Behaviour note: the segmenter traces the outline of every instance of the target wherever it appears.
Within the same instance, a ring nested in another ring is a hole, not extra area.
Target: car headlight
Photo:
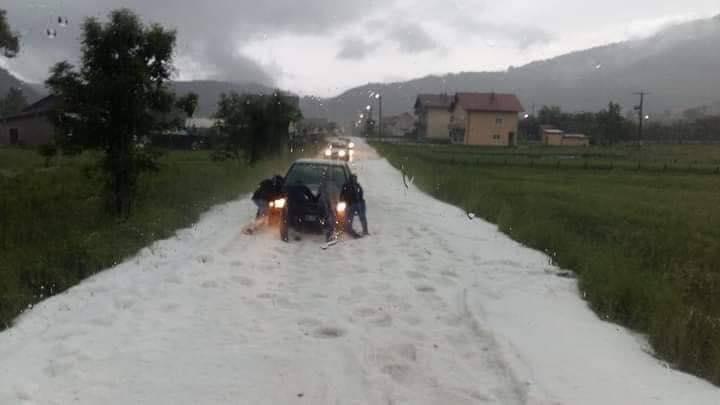
[[[326,149],[324,153],[326,157],[330,157],[332,155],[332,151],[330,149]]]
[[[355,147],[355,144],[352,142],[350,142],[348,146],[350,147],[348,148],[352,148],[351,149]]]
[[[345,202],[338,202],[336,208],[338,213],[343,213],[346,211],[347,205]]]
[[[340,157],[344,157],[346,155],[346,151],[345,150],[341,150],[338,152],[338,156]]]
[[[287,200],[284,198],[280,198],[282,199],[278,199],[270,203],[272,208],[273,206],[278,209],[282,209],[285,207]]]

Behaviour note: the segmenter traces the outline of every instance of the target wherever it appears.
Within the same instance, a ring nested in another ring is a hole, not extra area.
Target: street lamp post
[[[379,130],[378,128],[379,137],[382,138],[383,136],[383,126],[382,105],[382,95],[379,93],[375,93],[375,97],[378,101],[378,116]]]

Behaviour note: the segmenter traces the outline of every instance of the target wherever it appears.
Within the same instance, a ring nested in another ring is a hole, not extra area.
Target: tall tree
[[[0,9],[0,50],[5,57],[11,58],[17,55],[19,51],[19,36],[13,32],[7,20],[5,10]]]
[[[98,148],[106,152],[102,166],[107,175],[107,183],[111,206],[117,215],[125,217],[129,215],[139,173],[154,167],[154,161],[137,146],[137,140],[154,130],[160,129],[166,124],[161,117],[169,113],[174,103],[174,96],[169,90],[167,84],[172,71],[172,57],[177,34],[156,24],[145,26],[135,13],[127,9],[120,9],[109,13],[109,21],[103,23],[94,18],[87,18],[83,25],[81,65],[79,69],[66,62],[61,62],[53,67],[47,85],[60,100],[60,107],[54,121],[63,131],[58,143],[62,147]]]
[[[602,143],[609,144],[614,144],[620,139],[625,137],[623,125],[625,120],[622,116],[621,108],[619,104],[612,102],[610,102],[607,109],[597,113],[597,119],[599,135]]]
[[[538,113],[538,118],[539,124],[544,125],[553,125],[558,127],[562,126],[564,118],[564,114],[559,106],[543,106]]]
[[[284,95],[277,90],[273,95],[240,95],[236,93],[222,94],[218,103],[218,110],[215,117],[219,119],[218,129],[228,139],[225,148],[236,158],[244,156],[251,165],[264,157],[279,153],[288,145],[289,122],[299,120],[301,114],[296,104],[289,101],[289,97]]]
[[[0,100],[0,116],[4,116],[16,114],[20,112],[24,108],[28,105],[27,100],[23,92],[20,88],[11,87],[8,92],[4,98]]]
[[[192,117],[197,109],[198,105],[199,97],[196,93],[191,92],[179,98],[176,102],[176,107],[184,112],[188,117]]]

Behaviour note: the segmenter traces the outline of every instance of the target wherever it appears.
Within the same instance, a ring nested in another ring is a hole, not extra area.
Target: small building
[[[450,108],[453,100],[452,96],[445,94],[419,94],[414,105],[415,114],[417,118],[417,135],[419,139],[423,139],[441,141],[449,141],[449,131],[448,127],[451,115]]]
[[[457,93],[453,99],[450,109],[451,115],[449,126],[450,139],[452,143],[471,145],[513,146],[517,144],[518,123],[519,119],[518,114],[525,110],[514,94],[501,94],[492,92],[490,93]]]
[[[20,113],[13,115],[0,118],[0,144],[36,146],[51,143],[54,139],[56,129],[50,118],[57,105],[57,97],[50,95],[35,102],[23,109]]]
[[[562,130],[548,126],[541,126],[541,132],[542,140],[544,145],[553,146],[589,146],[589,138],[583,134],[570,134],[566,133]]]
[[[383,127],[383,136],[396,137],[402,137],[412,133],[415,127],[416,119],[412,114],[406,112],[402,114],[393,116],[383,117],[382,123]]]

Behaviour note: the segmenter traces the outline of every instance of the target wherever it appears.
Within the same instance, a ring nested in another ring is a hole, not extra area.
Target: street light
[[[382,110],[382,95],[378,92],[371,92],[370,95],[370,99],[374,98],[374,99],[378,100],[378,134],[382,139],[383,131],[383,126],[382,119],[383,121]]]

